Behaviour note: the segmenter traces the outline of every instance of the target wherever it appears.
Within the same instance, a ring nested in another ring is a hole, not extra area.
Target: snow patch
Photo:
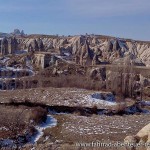
[[[5,57],[1,57],[0,59],[0,63],[4,64],[6,61],[10,59],[11,58]]]
[[[25,54],[27,53],[27,50],[15,50],[15,53],[16,55]]]
[[[8,131],[8,128],[4,127],[0,127],[0,130],[2,130],[5,131],[3,130]]]
[[[146,106],[150,106],[150,101],[141,101],[141,104]]]
[[[7,139],[3,139],[5,140],[0,140],[0,146],[3,147],[11,148],[15,145],[14,144],[13,140]]]
[[[115,96],[114,95],[110,93],[106,94],[98,93],[94,93],[94,94],[86,96],[85,98],[87,102],[92,103],[94,105],[100,104],[110,106],[117,105],[117,103],[115,101]]]
[[[48,115],[46,121],[35,127],[35,128],[37,131],[37,132],[34,136],[33,135],[31,139],[31,143],[33,143],[33,144],[37,142],[40,138],[41,137],[43,136],[43,130],[47,129],[45,128],[50,128],[56,126],[57,124],[57,120],[50,115]]]

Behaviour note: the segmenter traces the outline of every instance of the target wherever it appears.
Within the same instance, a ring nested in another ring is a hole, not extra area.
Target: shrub
[[[34,108],[31,112],[30,120],[32,120],[37,124],[42,122],[46,120],[47,113],[46,109],[44,109],[40,107],[35,107],[37,108]]]

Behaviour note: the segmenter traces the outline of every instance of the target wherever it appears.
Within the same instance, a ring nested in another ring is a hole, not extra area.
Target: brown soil
[[[18,136],[16,134],[24,135],[24,133],[28,130],[32,129],[33,127],[33,125],[35,125],[41,122],[44,118],[45,115],[46,117],[47,112],[43,109],[39,107],[30,108],[25,106],[13,107],[15,106],[4,106],[0,105],[0,139],[14,138],[14,136]],[[31,124],[31,120],[33,120],[32,122]]]
[[[125,149],[118,146],[117,148],[111,147],[112,148],[104,147],[97,147],[93,148],[92,146],[87,147],[77,146],[76,144],[97,142],[106,143],[112,143],[123,142],[124,138],[128,135],[133,135],[137,133],[141,128],[150,122],[150,118],[149,115],[143,115],[121,116],[101,116],[93,115],[92,117],[78,116],[75,114],[63,114],[61,115],[54,115],[54,116],[58,121],[58,125],[55,127],[46,129],[43,136],[38,142],[36,146],[36,149],[42,149],[43,147],[47,150],[48,150],[49,147],[56,146],[58,150],[106,150],[112,149],[110,150],[116,149],[121,150]]]
[[[29,89],[23,90],[5,91],[0,91],[0,97],[1,97],[0,101],[1,103],[20,102],[24,102],[29,101],[32,103],[39,103],[50,106],[60,106],[79,107],[87,107],[92,108],[96,106],[99,109],[112,109],[110,108],[114,106],[108,106],[104,104],[100,103],[98,104],[88,103],[88,98],[83,98],[95,93],[99,93],[103,91],[95,91],[82,89],[72,88],[54,88],[50,87],[48,88],[43,88]],[[126,101],[128,107],[134,104],[134,102],[131,98],[130,100]],[[107,93],[109,93],[108,91]]]

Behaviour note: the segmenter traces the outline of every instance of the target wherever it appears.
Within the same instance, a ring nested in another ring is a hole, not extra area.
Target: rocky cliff
[[[134,64],[139,65],[141,65],[150,66],[150,42],[138,41],[131,40],[127,39],[123,39],[111,37],[103,36],[90,35],[82,36],[70,36],[66,37],[52,36],[45,36],[39,35],[31,36],[32,35],[24,37],[17,38],[18,48],[21,49],[26,49],[29,51],[45,51],[58,53],[62,55],[65,55],[72,58],[77,64],[86,65],[106,64],[107,63],[119,63],[124,61],[124,58],[130,58],[130,60],[134,60]],[[3,44],[2,47],[4,47]]]
[[[98,36],[88,35],[90,36],[82,36],[60,37],[44,37],[40,38],[40,39],[35,36],[35,37],[24,38],[18,39],[20,44],[23,48],[28,48],[39,51],[54,51],[59,52],[64,55],[70,56],[74,56],[73,57],[77,64],[85,65],[92,65],[103,63],[111,63],[119,61],[120,62],[123,58],[128,57],[130,57],[130,59],[135,61],[136,65],[143,65],[150,66],[150,42],[138,41],[123,39],[116,38],[112,37]]]

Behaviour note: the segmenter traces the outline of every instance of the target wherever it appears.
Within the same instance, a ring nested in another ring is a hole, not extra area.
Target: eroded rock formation
[[[150,150],[150,124],[149,124],[147,125],[140,130],[136,135],[131,136],[131,135],[126,137],[124,140],[124,142],[126,145],[126,149],[129,150],[135,150],[139,148],[140,146],[142,150]],[[139,147],[138,145],[139,143]]]
[[[133,56],[129,59],[137,59],[142,63],[147,66],[150,66],[150,42],[135,41],[131,40],[122,39],[107,37],[90,35],[82,36],[73,36],[65,37],[53,36],[45,37],[41,36],[35,37],[37,36],[31,37],[22,37],[17,39],[17,41],[18,45],[17,45],[15,40],[11,40],[9,43],[7,38],[2,40],[1,52],[5,55],[12,52],[10,51],[12,50],[8,50],[10,46],[13,49],[17,47],[15,46],[19,46],[21,50],[22,49],[26,49],[29,51],[41,51],[48,52],[46,51],[60,53],[61,55],[72,56],[77,64],[86,65],[94,65],[104,63],[112,63],[118,59],[123,58],[129,55]]]
[[[141,42],[125,41],[127,40],[111,39],[107,40],[100,38],[96,37],[77,36],[73,37],[69,37],[64,39],[60,38],[60,37],[56,39],[54,38],[46,38],[42,39],[44,46],[48,48],[44,51],[55,49],[59,49],[64,52],[67,53],[67,51],[75,57],[76,64],[77,63],[83,65],[87,65],[98,64],[101,62],[113,63],[112,62],[117,59],[122,58],[128,55],[133,55],[133,58],[135,58],[139,59],[142,63],[146,65],[150,65],[150,57],[149,52],[148,54],[150,44],[149,43]]]

